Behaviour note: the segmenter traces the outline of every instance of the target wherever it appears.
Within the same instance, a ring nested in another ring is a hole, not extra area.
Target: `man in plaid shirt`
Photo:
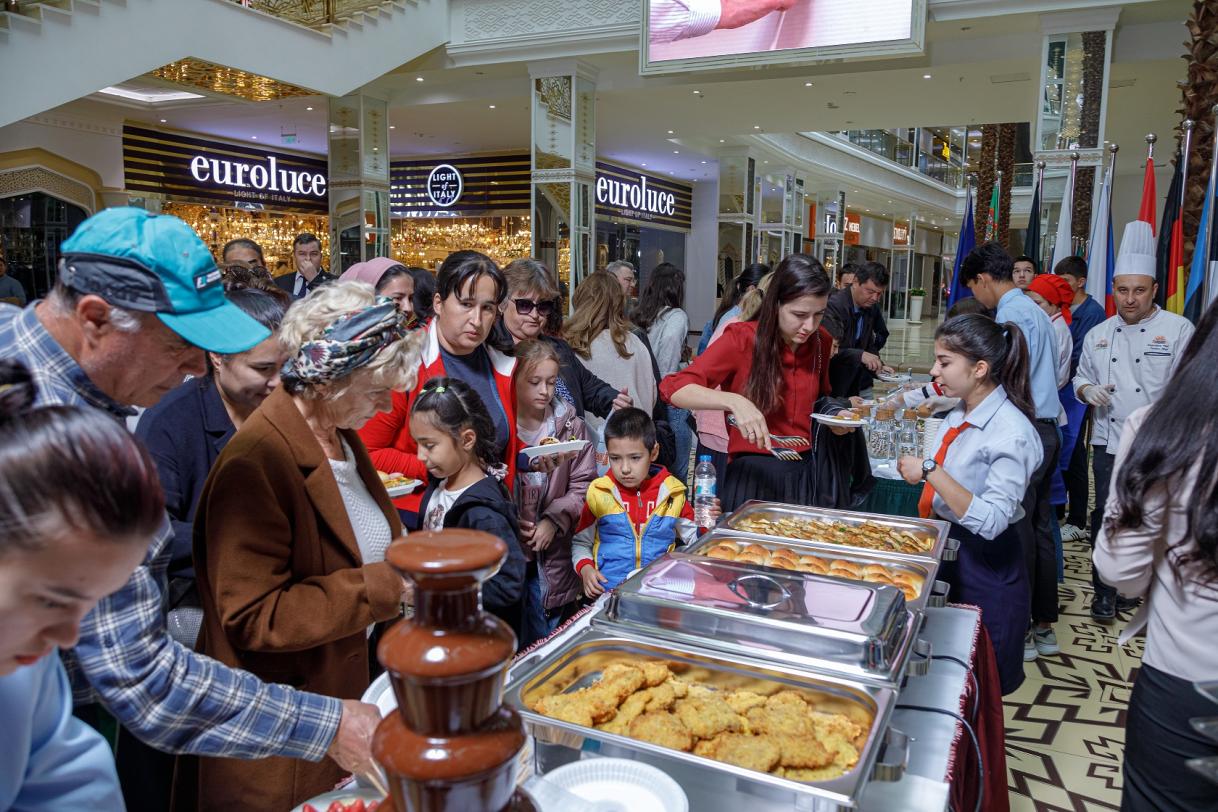
[[[225,354],[243,351],[265,339],[270,332],[225,299],[218,271],[205,245],[181,220],[128,208],[106,210],[84,222],[64,245],[58,283],[49,298],[21,309],[0,304],[0,355],[23,362],[35,377],[39,405],[66,404],[100,409],[121,420],[135,413],[131,405],[150,407],[187,376],[205,372],[204,350]],[[166,752],[253,759],[277,756],[316,760],[329,756],[346,769],[363,772],[370,764],[369,741],[380,716],[375,706],[307,693],[272,684],[188,650],[170,637],[166,624],[166,577],[172,532],[167,518],[141,565],[122,589],[102,600],[82,622],[77,646],[63,653],[78,707],[97,701],[144,743]]]

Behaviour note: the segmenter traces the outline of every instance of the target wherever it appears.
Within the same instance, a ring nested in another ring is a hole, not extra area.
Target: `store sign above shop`
[[[676,210],[676,199],[673,193],[648,187],[646,175],[640,175],[637,183],[619,181],[601,175],[596,178],[596,199],[598,204],[631,209],[652,214],[674,215]]]
[[[671,226],[686,229],[691,227],[692,191],[689,187],[623,167],[598,161],[594,189],[598,213],[624,219]]]
[[[442,164],[435,167],[431,172],[427,180],[427,194],[432,203],[443,208],[449,208],[458,202],[463,191],[464,183],[461,172],[449,164]]]
[[[183,134],[159,131],[128,124],[123,129],[124,182],[127,192],[138,196],[159,195],[165,200],[242,208],[293,211],[322,214],[328,211],[327,159],[199,138]]]
[[[892,241],[894,246],[901,246],[908,245],[909,231],[908,225],[894,222],[892,230]]]
[[[327,181],[323,174],[282,168],[278,166],[276,156],[269,156],[266,163],[247,163],[195,154],[189,165],[191,176],[201,183],[208,183],[240,189],[250,188],[262,191],[307,195],[325,198]]]

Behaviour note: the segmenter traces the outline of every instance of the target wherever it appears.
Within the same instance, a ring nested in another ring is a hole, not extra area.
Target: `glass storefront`
[[[28,300],[45,297],[56,281],[60,245],[89,214],[83,208],[41,192],[36,192],[0,199],[0,248],[7,263],[7,274],[22,285]]]

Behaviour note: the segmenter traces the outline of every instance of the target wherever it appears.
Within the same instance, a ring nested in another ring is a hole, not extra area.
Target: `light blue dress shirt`
[[[31,812],[35,810],[101,810],[122,812],[125,808],[110,748],[100,734],[72,715],[72,694],[67,675],[57,654],[50,654],[35,663],[0,678],[0,728],[4,737],[4,756],[0,763],[0,810]]]
[[[950,412],[941,425],[933,443],[932,450],[939,449],[948,430],[967,422],[973,427],[960,432],[947,451],[942,468],[957,482],[974,495],[964,516],[956,516],[937,493],[931,506],[937,516],[959,524],[971,532],[988,540],[994,540],[1023,515],[1021,503],[1032,475],[1043,459],[1043,446],[1031,422],[1009,399],[1003,387],[999,386],[966,416],[963,402]]]
[[[1056,337],[1051,323],[1046,313],[1019,289],[1015,288],[1003,295],[999,301],[995,318],[998,323],[1012,322],[1018,326],[1023,333],[1028,344],[1030,368],[1029,375],[1032,396],[1037,418],[1056,420],[1060,407],[1057,384],[1057,350]]]

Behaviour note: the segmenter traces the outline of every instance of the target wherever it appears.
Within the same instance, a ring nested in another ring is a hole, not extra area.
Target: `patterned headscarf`
[[[386,347],[400,339],[418,325],[413,318],[401,312],[393,301],[386,297],[378,297],[375,304],[340,317],[325,329],[321,337],[304,343],[297,354],[284,363],[281,373],[282,382],[290,386],[323,384],[346,377],[372,361]]]

